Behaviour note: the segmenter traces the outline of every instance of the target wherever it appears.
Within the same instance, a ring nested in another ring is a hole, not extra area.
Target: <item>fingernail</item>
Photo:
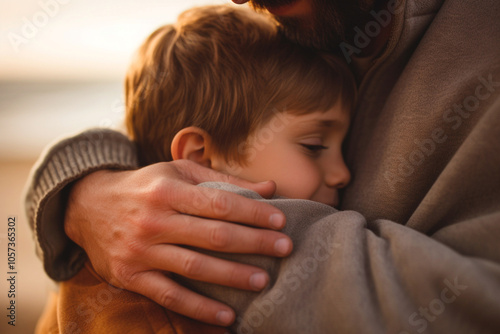
[[[261,290],[267,285],[268,279],[267,280],[267,275],[263,273],[254,273],[250,278],[249,282],[252,289],[256,291],[260,291]]]
[[[269,219],[269,223],[271,227],[276,229],[280,229],[284,226],[285,220],[283,215],[276,213],[274,214],[272,214]]]
[[[231,324],[233,319],[233,316],[231,312],[223,310],[224,311],[219,311],[216,316],[217,321],[222,325],[226,326],[227,325]]]
[[[274,247],[275,252],[279,255],[285,255],[289,252],[290,248],[290,241],[287,239],[283,238],[276,241]]]

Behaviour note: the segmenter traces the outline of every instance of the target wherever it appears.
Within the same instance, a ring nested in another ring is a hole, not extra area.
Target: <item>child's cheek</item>
[[[288,167],[277,181],[278,189],[278,195],[298,199],[311,199],[320,187],[321,183],[321,179],[317,169],[309,164],[304,162],[287,165]]]

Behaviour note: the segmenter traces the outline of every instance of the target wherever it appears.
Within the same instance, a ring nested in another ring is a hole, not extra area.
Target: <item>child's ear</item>
[[[206,167],[211,167],[210,153],[211,137],[207,132],[197,127],[192,126],[183,129],[177,133],[172,141],[171,148],[171,152],[173,160],[184,159],[191,160]]]

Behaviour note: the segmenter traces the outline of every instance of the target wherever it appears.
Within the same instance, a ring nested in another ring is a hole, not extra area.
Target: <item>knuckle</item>
[[[134,240],[130,240],[126,242],[125,243],[125,247],[126,251],[121,255],[125,258],[130,258],[128,259],[137,258],[142,258],[143,256],[145,246],[144,245],[140,240],[141,239],[136,239]]]
[[[255,205],[258,203],[255,201],[250,205],[249,210],[250,210],[249,214],[249,218],[250,216],[254,222],[258,222],[260,217],[261,217],[261,210],[259,205]]]
[[[200,189],[196,189],[196,190],[193,195],[193,202],[194,206],[201,209],[202,208],[206,207],[209,202],[209,201],[206,195]]]
[[[110,272],[111,276],[110,279],[110,283],[121,288],[127,288],[132,285],[134,280],[134,276],[129,266],[124,263],[117,263],[112,265],[111,264]]]
[[[195,319],[203,319],[207,312],[207,311],[203,303],[197,303],[191,306],[193,311],[192,316]]]
[[[215,226],[210,229],[209,236],[209,242],[212,247],[216,249],[220,249],[224,248],[228,246],[230,242],[230,233],[224,226],[220,225],[219,226]]]
[[[222,193],[220,193],[213,197],[212,202],[212,209],[215,215],[219,217],[224,217],[228,215],[230,211],[231,207],[230,202],[226,195]]]
[[[176,170],[181,171],[187,167],[190,167],[191,160],[185,159],[180,159],[178,160],[174,160],[171,164],[172,166],[176,168]]]
[[[183,265],[183,269],[182,267],[185,276],[192,278],[198,277],[201,275],[202,269],[202,265],[203,267],[202,261],[198,256],[194,255],[190,255],[185,258]]]
[[[173,173],[178,176],[188,178],[186,179],[191,180],[195,179],[195,175],[194,175],[198,170],[199,165],[190,160],[186,159],[179,159],[181,160],[176,160],[172,162],[171,161],[171,166],[175,169]]]
[[[170,193],[169,189],[173,188],[169,184],[168,178],[164,177],[158,177],[151,181],[149,185],[146,188],[145,192],[144,192],[146,204],[154,204],[163,202],[165,198],[169,197]]]
[[[114,251],[110,256],[110,260],[108,263],[106,271],[109,272],[110,279],[110,283],[117,286],[125,288],[129,288],[135,284],[137,279],[139,279],[139,275],[141,271],[140,266],[137,266],[137,263],[141,263],[145,253],[143,245],[138,242],[126,242],[125,247]]]
[[[138,236],[142,236],[145,234],[147,234],[147,232],[150,226],[150,221],[146,215],[139,215],[135,217],[135,224],[134,224],[137,230]]]
[[[125,243],[127,247],[132,248],[136,251],[142,251],[142,248],[149,240],[163,231],[165,231],[171,226],[166,222],[169,222],[170,216],[161,217],[163,220],[163,225],[160,221],[160,216],[156,215],[156,216],[150,212],[144,212],[141,214],[136,216],[132,224],[134,227],[131,231],[127,232],[128,239],[126,243]]]
[[[159,297],[159,303],[163,306],[168,309],[173,310],[175,309],[179,301],[179,298],[177,290],[172,288],[168,288],[163,290]]]

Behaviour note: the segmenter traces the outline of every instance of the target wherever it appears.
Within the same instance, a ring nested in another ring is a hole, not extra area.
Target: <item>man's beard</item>
[[[274,16],[286,37],[295,42],[301,45],[314,48],[319,50],[331,52],[338,50],[338,45],[342,42],[347,42],[351,44],[355,34],[354,28],[357,26],[363,27],[368,18],[368,12],[372,8],[373,0],[312,0],[312,9],[313,17],[308,19],[307,22],[303,19],[295,17],[284,17]],[[256,9],[260,9],[278,7],[284,5],[292,4],[296,0],[252,0],[252,4]]]

